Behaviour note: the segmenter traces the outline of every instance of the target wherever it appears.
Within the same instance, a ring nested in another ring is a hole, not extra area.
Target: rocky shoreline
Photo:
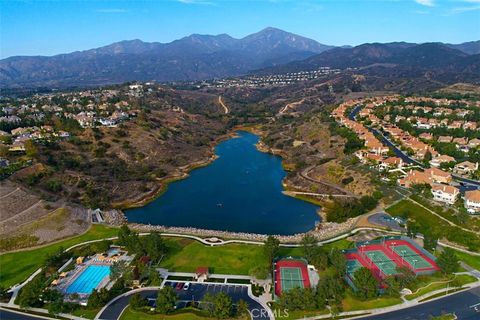
[[[188,227],[171,227],[159,225],[151,225],[135,223],[129,223],[121,210],[110,210],[102,213],[107,224],[117,226],[127,223],[130,228],[138,232],[151,232],[155,231],[168,233],[172,233],[193,235],[201,237],[217,237],[223,239],[233,239],[255,241],[265,241],[268,235],[262,234],[216,230],[203,229]],[[343,223],[323,222],[316,226],[315,229],[302,233],[291,235],[274,235],[283,243],[297,243],[301,241],[302,237],[306,234],[310,234],[314,236],[320,241],[329,239],[348,232],[354,229],[360,217],[350,219]]]
[[[132,229],[138,232],[150,232],[155,231],[169,233],[187,234],[202,237],[215,237],[223,239],[233,239],[255,241],[265,241],[269,235],[263,234],[249,233],[202,229],[187,227],[170,227],[158,225],[149,225],[134,223],[129,223],[128,226]],[[343,223],[337,223],[327,222],[319,224],[315,229],[304,233],[300,233],[292,235],[273,235],[282,243],[299,243],[305,234],[310,234],[316,237],[320,241],[329,239],[353,230],[357,222],[358,218],[353,218]]]

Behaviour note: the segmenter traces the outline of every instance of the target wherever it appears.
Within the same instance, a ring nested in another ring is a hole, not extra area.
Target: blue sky
[[[208,34],[227,33],[237,38],[256,32],[268,26],[275,27],[305,36],[329,45],[356,45],[367,42],[385,42],[398,41],[421,42],[438,41],[456,43],[480,39],[480,0],[285,0],[243,1],[225,0],[105,1],[34,1],[0,0],[0,54],[2,58],[15,55],[51,55],[98,47],[122,40],[137,39],[148,41],[168,42],[193,33]]]

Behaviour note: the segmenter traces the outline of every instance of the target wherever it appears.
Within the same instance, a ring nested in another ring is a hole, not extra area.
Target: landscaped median
[[[139,319],[146,320],[158,320],[162,319],[169,320],[202,320],[215,319],[210,317],[204,312],[199,311],[201,310],[190,308],[186,308],[173,313],[169,315],[150,314],[140,311],[133,310],[131,307],[127,307],[120,317],[121,320],[135,320]]]
[[[470,275],[457,275],[450,279],[446,279],[433,282],[419,289],[415,292],[404,297],[408,300],[412,300],[434,291],[450,287],[451,288],[456,287],[460,287],[466,284],[475,282],[477,279]]]

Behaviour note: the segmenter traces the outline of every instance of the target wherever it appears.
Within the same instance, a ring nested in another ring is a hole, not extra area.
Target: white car
[[[188,290],[190,286],[190,282],[186,282],[183,288],[183,290],[187,291]]]

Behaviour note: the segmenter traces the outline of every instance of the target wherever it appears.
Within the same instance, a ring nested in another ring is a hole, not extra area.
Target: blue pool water
[[[110,267],[108,266],[90,265],[70,284],[66,291],[67,293],[71,294],[75,293],[82,294],[90,294],[100,283],[105,277],[110,275]]]
[[[208,166],[193,170],[188,178],[170,184],[164,194],[144,207],[127,210],[126,215],[130,222],[182,227],[191,227],[230,231],[288,235],[307,231],[313,228],[320,218],[316,212],[318,207],[312,204],[287,196],[283,194],[282,180],[286,174],[282,166],[280,157],[258,151],[255,146],[259,138],[254,134],[240,131],[237,138],[233,138],[220,143],[216,148],[217,159]]]

